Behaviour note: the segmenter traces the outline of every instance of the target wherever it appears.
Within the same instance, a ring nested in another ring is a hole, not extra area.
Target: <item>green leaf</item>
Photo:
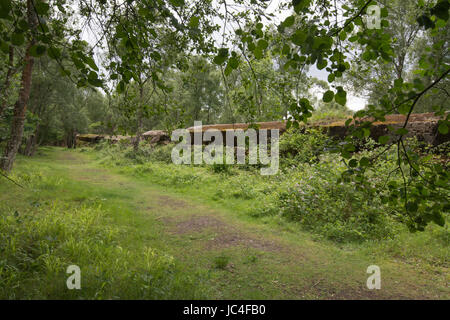
[[[349,151],[343,150],[341,153],[342,157],[346,159],[352,158],[351,157],[351,155]]]
[[[257,43],[257,45],[260,49],[265,50],[268,46],[268,42],[266,40],[262,39],[260,39]]]
[[[24,35],[21,33],[14,33],[11,37],[11,42],[13,45],[18,46],[22,45],[25,41]]]
[[[172,5],[176,7],[180,7],[184,5],[185,3],[185,1],[183,0],[169,0],[169,1]]]
[[[286,130],[289,130],[291,128],[292,124],[292,123],[289,119],[286,123]]]
[[[398,109],[400,114],[407,115],[409,112],[411,107],[409,105],[405,104],[401,105]]]
[[[231,57],[228,62],[228,65],[233,69],[237,69],[239,65],[239,60],[235,57]]]
[[[306,41],[307,35],[304,31],[300,30],[298,30],[292,35],[291,40],[295,45],[300,46]]]
[[[353,43],[354,42],[356,42],[359,38],[359,37],[355,35],[355,36],[350,37],[348,40]]]
[[[421,80],[419,78],[415,78],[413,81],[414,85],[414,88],[418,90],[416,91],[421,91],[425,89],[425,87]]]
[[[298,13],[305,9],[309,6],[311,0],[292,0],[292,4],[296,13]]]
[[[9,50],[9,47],[8,43],[5,42],[0,40],[0,50],[6,54],[8,54]]]
[[[434,214],[433,215],[432,218],[434,222],[438,225],[442,227],[445,225],[445,219],[443,215],[440,212],[436,211],[432,213]]]
[[[431,14],[432,14],[441,19],[447,21],[449,20],[449,16],[450,2],[447,0],[442,0],[444,1],[439,1],[436,5],[436,6],[431,9]]]
[[[57,48],[53,47],[50,47],[47,51],[48,56],[52,59],[58,59],[61,55],[61,50]]]
[[[396,130],[396,134],[399,135],[403,136],[404,135],[408,134],[409,131],[408,130],[404,128],[399,128],[401,129]]]
[[[438,127],[438,131],[443,135],[444,135],[448,134],[449,130],[448,131],[448,127],[446,123],[442,122]]]
[[[227,60],[228,56],[228,49],[224,48],[220,48],[218,54],[215,58],[214,56],[213,62],[218,65],[221,65]]]
[[[403,80],[401,77],[400,79],[396,79],[394,82],[394,87],[399,88],[401,88],[403,84]]]
[[[43,55],[46,51],[46,47],[42,45],[35,45],[30,48],[30,55],[32,55],[34,57],[39,57]]]
[[[328,36],[322,36],[320,37],[315,37],[313,43],[313,49],[326,50],[332,49],[331,48],[333,44],[333,38]]]
[[[364,128],[362,129],[364,137],[367,137],[365,138],[369,137],[371,132],[369,128]]]
[[[224,70],[224,72],[225,76],[229,76],[231,74],[233,70],[230,65],[229,63],[228,63]]]
[[[411,201],[406,204],[406,208],[408,212],[417,212],[418,208],[418,206],[416,202],[411,202]]]
[[[350,118],[346,120],[345,125],[346,127],[350,126],[350,124],[354,121],[352,120],[354,119]]]
[[[189,27],[193,28],[197,28],[199,25],[199,17],[195,16],[192,16],[190,19],[189,23]]]
[[[96,72],[92,71],[90,73],[89,71],[88,78],[88,79],[92,79],[93,80],[98,79],[98,76]]]
[[[123,93],[125,90],[125,85],[124,81],[120,81],[117,86],[117,89],[116,89],[119,94]]]
[[[331,83],[335,80],[335,74],[329,74],[328,77],[328,82]]]
[[[381,26],[384,28],[388,28],[389,26],[390,25],[388,20],[384,19],[382,20],[381,21]]]
[[[290,53],[290,49],[289,45],[285,44],[284,44],[282,49],[282,53],[285,55],[288,55]]]
[[[323,101],[326,103],[327,103],[331,102],[334,98],[334,92],[330,90],[326,91],[323,97]]]
[[[335,101],[339,104],[343,106],[345,106],[347,101],[347,92],[342,89],[339,89],[338,87],[338,91],[336,95],[335,96]]]
[[[284,20],[283,25],[285,27],[289,27],[293,25],[295,21],[295,17],[291,15],[291,16],[288,17]]]
[[[391,137],[384,135],[386,136],[380,136],[378,139],[378,141],[379,143],[385,145],[383,144],[387,144],[390,138]]]
[[[417,19],[418,22],[420,26],[424,27],[426,29],[431,29],[435,27],[435,23],[426,15],[423,15],[418,18]]]
[[[10,12],[12,7],[11,6],[11,0],[0,0],[0,18],[7,18]]]
[[[354,144],[346,144],[344,147],[345,150],[349,152],[353,152],[356,151],[356,148]]]
[[[83,56],[83,59],[86,64],[87,64],[93,69],[97,71],[99,70],[95,62],[92,57],[87,56]]]
[[[318,58],[317,65],[318,70],[320,70],[324,69],[327,65],[328,64],[326,60],[322,58],[320,58],[319,60]]]
[[[150,54],[151,58],[152,58],[156,61],[160,61],[162,57],[161,56],[159,52],[155,51]]]
[[[36,1],[34,5],[37,13],[40,15],[46,15],[48,12],[50,7],[48,3],[41,1]]]
[[[101,80],[97,78],[88,78],[88,82],[93,86],[97,87],[101,87],[103,85]]]
[[[349,166],[353,168],[357,167],[358,165],[358,161],[355,159],[353,159],[349,161]]]
[[[371,165],[370,164],[370,160],[366,157],[364,157],[360,159],[360,166],[362,167]]]
[[[256,47],[253,51],[253,53],[256,59],[262,59],[263,55],[263,53],[260,47]]]

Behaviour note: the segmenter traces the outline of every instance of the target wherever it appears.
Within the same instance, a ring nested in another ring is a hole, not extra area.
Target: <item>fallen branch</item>
[[[0,171],[0,175],[1,175],[8,180],[18,186],[23,189],[25,189],[24,187],[12,179],[7,176],[3,171]]]

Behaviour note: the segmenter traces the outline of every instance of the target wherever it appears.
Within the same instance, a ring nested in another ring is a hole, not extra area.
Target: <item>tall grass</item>
[[[70,183],[47,173],[26,174],[19,171],[14,178],[27,187],[23,194],[8,195],[5,190],[10,186],[1,181],[2,199],[0,206],[0,299],[193,299],[203,297],[202,289],[194,275],[187,272],[176,262],[172,256],[141,243],[137,246],[130,246],[125,239],[129,230],[115,223],[114,212],[108,204],[98,198],[87,199],[81,195],[78,199],[74,198],[65,199],[59,195],[70,190]],[[81,269],[81,290],[69,290],[66,284],[67,278],[71,275],[66,272],[68,265],[78,265]],[[49,191],[54,194],[52,198],[38,196]]]
[[[276,176],[261,176],[258,169],[252,170],[251,166],[230,166],[225,170],[217,170],[212,166],[177,166],[170,163],[170,148],[165,146],[159,150],[157,159],[153,154],[159,147],[149,147],[144,145],[138,161],[127,156],[129,147],[125,146],[105,146],[94,154],[104,165],[116,167],[122,172],[142,177],[151,182],[171,188],[181,192],[194,193],[232,208],[253,217],[284,219],[287,223],[291,221],[305,230],[313,232],[319,237],[342,243],[349,242],[386,241],[398,238],[399,234],[408,233],[399,218],[402,208],[385,202],[381,191],[389,175],[391,180],[402,178],[391,173],[396,165],[395,160],[395,150],[387,154],[375,164],[374,169],[367,172],[367,185],[362,187],[351,181],[343,182],[341,174],[348,169],[338,155],[330,151],[330,140],[318,130],[309,130],[306,134],[290,132],[283,135],[280,142],[281,170]],[[374,142],[370,140],[365,142],[359,156],[371,157],[377,150]],[[430,229],[438,229],[448,235],[448,229],[430,225]],[[435,251],[441,256],[440,250]]]

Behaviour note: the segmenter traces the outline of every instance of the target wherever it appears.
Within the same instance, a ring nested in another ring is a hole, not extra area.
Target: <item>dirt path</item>
[[[186,272],[196,272],[204,276],[211,298],[224,299],[412,299],[443,298],[448,297],[447,289],[435,285],[437,279],[441,283],[444,276],[437,274],[426,274],[405,263],[373,257],[354,250],[344,250],[326,243],[314,241],[309,235],[290,232],[283,229],[270,227],[262,223],[244,221],[235,214],[224,209],[215,209],[159,186],[102,168],[84,155],[77,152],[62,151],[54,154],[56,163],[63,168],[69,177],[77,182],[112,194],[119,205],[135,207],[135,216],[123,218],[122,224],[141,242],[167,252],[186,264]],[[382,271],[382,290],[367,290],[366,281],[369,276],[366,272],[368,265],[379,265]],[[227,263],[222,269],[217,266],[219,258]]]

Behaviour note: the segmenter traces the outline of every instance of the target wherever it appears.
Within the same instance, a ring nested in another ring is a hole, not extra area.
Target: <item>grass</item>
[[[68,299],[170,299],[174,298],[247,299],[328,299],[432,298],[449,299],[448,282],[448,233],[431,225],[424,233],[409,234],[403,230],[393,239],[352,243],[336,243],[304,231],[300,225],[276,215],[251,214],[265,208],[273,194],[273,183],[257,175],[247,174],[243,178],[238,171],[227,175],[217,174],[205,167],[181,167],[163,163],[123,164],[124,159],[98,158],[98,152],[69,151],[59,148],[43,148],[35,158],[19,158],[12,178],[27,186],[24,191],[0,179],[0,236],[0,297],[27,299],[45,298]],[[373,264],[379,265],[382,273],[382,290],[371,291],[365,288],[367,267]],[[66,267],[72,264],[80,265],[82,290],[67,290],[66,285]],[[111,161],[116,161],[120,166],[111,167]]]
[[[221,255],[214,258],[214,264],[215,268],[220,269],[224,269],[228,266],[230,259],[230,257],[223,255]]]
[[[133,204],[131,196],[121,193],[119,189],[106,189],[72,180],[64,175],[67,166],[52,163],[53,159],[38,157],[31,162],[20,160],[14,177],[27,187],[24,191],[17,189],[10,190],[12,186],[2,181],[0,232],[1,236],[0,283],[0,299],[30,299],[43,298],[56,299],[142,299],[180,299],[201,298],[201,286],[194,285],[193,280],[194,274],[186,271],[177,264],[173,257],[144,243],[137,244],[139,234],[134,233],[142,217],[135,216],[136,208]],[[82,290],[68,290],[66,286],[66,268],[72,264],[80,266],[82,274]]]

